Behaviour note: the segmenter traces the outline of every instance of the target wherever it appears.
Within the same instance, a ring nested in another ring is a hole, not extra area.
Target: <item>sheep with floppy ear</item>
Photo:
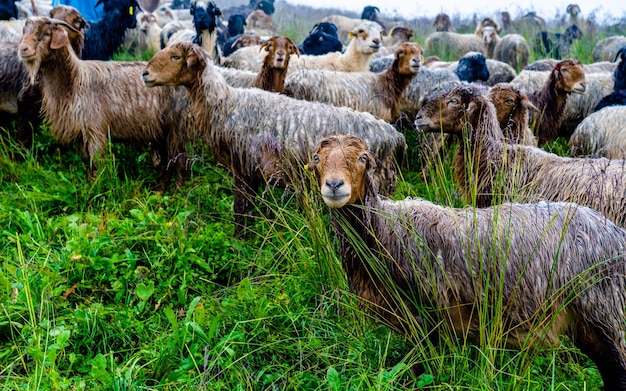
[[[606,390],[622,390],[626,388],[626,351],[624,313],[626,302],[626,232],[592,209],[565,202],[542,202],[530,204],[505,203],[491,208],[448,208],[418,198],[393,201],[379,198],[369,174],[377,165],[365,142],[352,135],[326,137],[318,143],[308,166],[315,172],[322,200],[330,209],[331,223],[337,238],[343,267],[351,291],[387,324],[401,331],[409,331],[414,323],[420,323],[433,338],[448,330],[458,337],[480,344],[490,324],[501,326],[507,347],[526,350],[539,344],[558,345],[560,335],[565,335],[598,366]],[[486,319],[475,314],[493,314]],[[495,313],[502,317],[494,322]]]
[[[202,49],[190,43],[180,42],[155,54],[146,67],[142,76],[146,85],[151,87],[181,85],[185,87],[191,99],[190,113],[198,133],[192,135],[192,139],[204,140],[220,162],[230,168],[235,180],[234,208],[238,234],[246,227],[251,197],[255,196],[261,183],[265,182],[288,185],[290,176],[298,174],[298,170],[308,159],[309,152],[319,139],[329,134],[346,133],[355,133],[368,140],[380,164],[375,176],[381,192],[390,195],[395,187],[398,163],[402,161],[406,147],[404,136],[391,125],[367,113],[357,112],[348,108],[298,100],[282,95],[254,88],[231,88]]]

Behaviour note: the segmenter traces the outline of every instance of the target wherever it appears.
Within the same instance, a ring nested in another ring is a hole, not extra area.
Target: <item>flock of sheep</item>
[[[490,276],[487,283],[502,287],[509,345],[519,348],[541,323],[538,341],[552,344],[565,334],[598,365],[606,390],[626,390],[626,353],[624,308],[626,301],[626,144],[621,134],[626,118],[626,42],[615,36],[597,44],[598,61],[589,65],[565,58],[569,44],[594,27],[582,18],[577,4],[567,8],[570,19],[562,34],[548,33],[544,21],[532,13],[512,22],[505,12],[500,23],[489,17],[479,21],[473,34],[454,33],[448,16],[439,14],[423,46],[413,40],[412,29],[381,20],[376,6],[365,7],[361,20],[332,15],[318,22],[301,45],[275,32],[273,0],[252,1],[243,7],[222,10],[213,3],[194,2],[183,10],[134,0],[101,0],[106,14],[101,21],[89,23],[71,6],[48,7],[33,0],[23,19],[16,14],[0,28],[0,111],[16,123],[16,139],[28,149],[41,121],[59,142],[79,147],[90,174],[95,173],[108,141],[150,144],[162,171],[157,190],[166,190],[173,176],[177,188],[184,184],[189,143],[207,144],[214,158],[229,169],[234,178],[234,206],[236,233],[243,234],[249,224],[251,203],[262,184],[290,186],[309,169],[315,173],[323,200],[329,206],[350,288],[387,323],[402,330],[413,321],[425,321],[436,335],[438,323],[449,322],[452,330],[479,343],[482,328],[473,312],[489,304],[476,275],[480,269]],[[456,183],[470,208],[448,208],[417,199],[390,202],[407,149],[404,131],[430,133],[431,150],[440,147],[443,134],[459,140],[453,168]],[[149,62],[108,61],[118,49],[156,52]],[[556,156],[539,148],[558,137],[569,137],[573,158]],[[351,241],[355,231],[379,259],[384,274],[372,267]],[[521,33],[531,27],[545,59],[529,64],[530,45]],[[418,307],[433,308],[433,320],[420,319]],[[5,13],[18,12],[13,1],[9,1]],[[390,284],[404,293],[400,298],[389,291]],[[446,62],[436,55],[456,58]]]

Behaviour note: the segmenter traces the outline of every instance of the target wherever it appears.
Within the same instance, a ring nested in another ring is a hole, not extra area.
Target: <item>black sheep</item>
[[[537,34],[535,41],[535,49],[537,52],[556,59],[560,59],[568,53],[569,47],[573,42],[573,41],[582,37],[582,32],[575,24],[570,26],[561,34],[542,31]]]
[[[18,16],[18,12],[17,8],[15,4],[16,0],[2,0],[0,3],[0,20],[8,20],[12,18],[17,20]]]
[[[137,24],[136,17],[136,12],[141,10],[137,0],[99,0],[96,5],[103,4],[104,8],[104,16],[98,22],[90,23],[85,32],[85,45],[82,56],[82,60],[109,60],[116,52],[123,43],[125,38],[126,30],[135,28]]]
[[[337,33],[337,28],[333,23],[327,22],[322,22],[315,25],[299,47],[299,49],[302,54],[313,55],[322,55],[331,52],[343,50],[343,45],[339,39]]]
[[[487,81],[490,76],[485,57],[482,53],[474,52],[470,52],[459,59],[458,65],[454,72],[459,78],[459,80],[468,82]]]
[[[626,46],[622,46],[616,54],[613,60],[615,62],[619,57],[621,60],[613,73],[614,87],[612,93],[602,98],[593,111],[597,111],[605,107],[610,106],[626,105]]]

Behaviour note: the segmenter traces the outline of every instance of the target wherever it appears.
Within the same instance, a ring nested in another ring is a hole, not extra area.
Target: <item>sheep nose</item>
[[[380,39],[374,39],[373,42],[374,44],[379,45],[380,45],[381,42]]]
[[[146,70],[144,70],[142,74],[142,78],[143,77],[149,76],[149,72]]]
[[[326,180],[325,182],[326,186],[332,190],[334,192],[335,192],[344,184],[344,180],[340,179],[337,179],[333,180]]]

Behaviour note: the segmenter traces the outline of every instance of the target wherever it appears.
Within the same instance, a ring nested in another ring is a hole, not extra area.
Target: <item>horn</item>
[[[56,19],[50,19],[52,23],[56,24],[57,25],[62,25],[65,27],[66,27],[76,33],[80,33],[80,30],[77,29],[66,22],[62,20]]]

